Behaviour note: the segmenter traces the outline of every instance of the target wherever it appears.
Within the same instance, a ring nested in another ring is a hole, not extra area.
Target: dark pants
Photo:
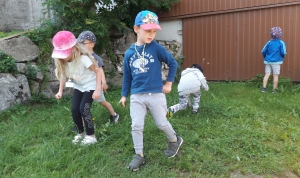
[[[71,108],[73,120],[76,125],[78,129],[79,133],[83,133],[84,131],[82,120],[82,118],[83,118],[86,129],[86,134],[89,135],[93,135],[94,133],[94,126],[91,113],[90,110],[93,100],[92,96],[94,91],[95,90],[92,90],[88,92],[82,92],[76,89],[74,89],[72,101],[72,110]]]

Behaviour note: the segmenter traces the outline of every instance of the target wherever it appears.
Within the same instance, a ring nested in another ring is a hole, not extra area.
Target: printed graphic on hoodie
[[[141,54],[142,56],[137,55],[137,53],[136,53],[130,58],[129,63],[131,67],[136,68],[133,71],[134,74],[147,73],[149,71],[149,67],[147,65],[150,61],[150,63],[154,62],[154,59],[152,55],[147,53],[146,51],[145,54]]]

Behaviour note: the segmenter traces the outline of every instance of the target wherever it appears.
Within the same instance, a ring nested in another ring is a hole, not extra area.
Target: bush
[[[89,30],[94,32],[98,42],[95,48],[95,52],[100,54],[103,50],[108,48],[110,43],[110,35],[115,35],[111,33],[115,33],[122,32],[126,26],[132,28],[136,14],[143,9],[147,9],[151,10],[158,9],[155,11],[161,11],[166,9],[170,9],[171,6],[178,2],[178,0],[171,0],[165,1],[161,4],[161,0],[114,0],[71,0],[73,1],[65,0],[46,0],[43,4],[46,8],[47,6],[46,12],[49,8],[53,13],[54,17],[52,22],[46,25],[51,25],[53,30],[52,35],[58,31],[63,30],[68,30],[73,32],[77,37],[83,30]],[[97,7],[94,5],[97,4]]]
[[[5,54],[6,53],[0,52],[0,73],[9,73],[16,74],[18,73],[17,68],[17,67],[15,59],[10,56]]]

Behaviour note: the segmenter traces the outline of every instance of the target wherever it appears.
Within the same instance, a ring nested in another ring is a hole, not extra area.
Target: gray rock
[[[33,66],[37,72],[36,75],[36,79],[39,81],[43,81],[44,77],[43,73],[41,71],[36,64],[31,64],[32,68]]]
[[[17,63],[17,69],[19,73],[25,74],[27,67],[25,63]]]
[[[34,44],[29,38],[25,36],[20,36],[22,37],[10,39],[8,40],[4,40],[0,41],[0,51],[3,51],[5,54],[10,55],[15,59],[16,59],[16,62],[22,62],[35,60],[39,55],[40,53],[39,47]]]
[[[113,46],[114,54],[119,55],[119,54],[124,55],[125,51],[137,40],[135,40],[136,38],[132,29],[126,28],[124,31],[124,35],[120,38],[116,39],[113,43]]]
[[[1,99],[0,106],[0,112],[11,107],[16,104],[19,104],[28,100],[31,96],[31,94],[27,79],[25,75],[19,74],[15,76],[11,74],[5,73],[0,73],[0,95]]]
[[[25,74],[25,73],[27,69],[28,65],[30,65],[37,71],[36,76],[36,78],[35,79],[40,82],[43,81],[44,77],[43,73],[41,71],[35,63],[28,64],[22,63],[17,63],[17,69],[19,73]]]
[[[57,93],[59,89],[59,82],[58,80],[53,82],[48,82],[45,87],[45,89],[40,92],[45,95],[48,98],[55,98],[55,96]],[[73,88],[65,88],[63,92],[63,96],[66,95],[72,95],[73,93]]]
[[[119,73],[115,66],[111,63],[108,57],[104,54],[102,55],[101,56],[101,57],[103,60],[105,66],[104,69],[106,80],[107,83],[118,87],[121,87],[122,83],[122,75],[120,74]]]
[[[48,76],[49,81],[53,82],[58,80],[55,75],[55,71],[54,73],[56,67],[55,66],[54,61],[52,62],[51,63],[48,67],[48,71],[46,75]]]
[[[39,93],[39,89],[40,85],[38,82],[34,81],[33,81],[30,87],[31,89],[31,93],[34,94],[38,94]]]

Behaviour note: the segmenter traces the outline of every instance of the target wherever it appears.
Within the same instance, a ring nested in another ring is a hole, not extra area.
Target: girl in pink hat
[[[94,125],[91,114],[90,110],[93,100],[96,100],[100,98],[101,84],[101,72],[102,68],[98,67],[97,63],[93,57],[84,47],[77,43],[74,34],[68,31],[58,31],[53,38],[52,42],[54,49],[52,54],[52,58],[54,58],[56,67],[55,72],[56,77],[60,80],[60,84],[58,93],[54,96],[58,99],[62,98],[63,88],[68,87],[74,88],[72,100],[72,114],[73,120],[76,125],[78,129],[78,134],[74,138],[73,143],[76,144],[81,142],[81,145],[95,144],[97,140],[94,134]],[[85,127],[85,133],[83,125],[82,120],[83,119]]]

